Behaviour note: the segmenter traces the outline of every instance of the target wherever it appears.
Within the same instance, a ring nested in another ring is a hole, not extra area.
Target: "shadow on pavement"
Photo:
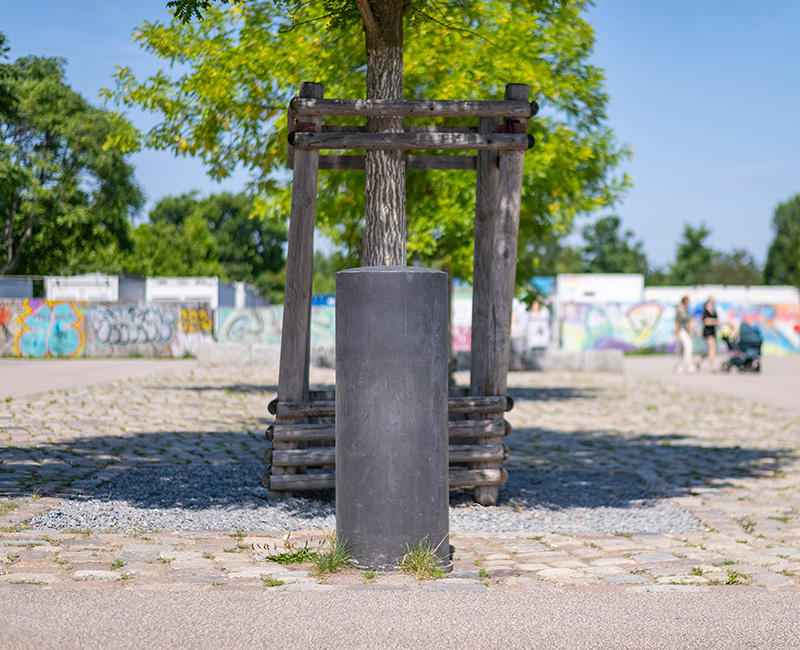
[[[110,480],[69,499],[117,499],[140,507],[200,509],[217,506],[245,507],[263,505],[267,492],[259,483],[266,466],[259,458],[268,445],[261,437],[246,433],[212,431],[174,432],[163,431],[120,438],[113,436],[79,438],[66,443],[47,443],[32,449],[5,447],[0,472],[0,498],[54,494],[77,478],[91,475],[123,457],[133,468]],[[796,458],[791,449],[755,449],[716,446],[704,447],[683,443],[680,435],[638,435],[626,437],[607,431],[580,431],[567,433],[542,429],[517,429],[512,436],[526,446],[525,456],[512,452],[512,462],[541,462],[541,467],[509,471],[509,483],[501,488],[500,504],[557,509],[575,507],[625,507],[645,500],[676,496],[710,484],[718,487],[733,479],[756,477],[773,472]],[[307,492],[297,496],[330,502],[331,493]]]

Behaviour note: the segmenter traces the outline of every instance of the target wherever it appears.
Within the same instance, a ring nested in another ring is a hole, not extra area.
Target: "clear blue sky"
[[[776,205],[800,191],[800,50],[797,46],[797,27],[800,23],[800,2],[789,0],[601,0],[588,14],[597,36],[594,62],[605,69],[610,96],[609,121],[619,140],[632,145],[635,157],[623,167],[634,179],[634,185],[616,209],[625,226],[643,240],[650,260],[662,265],[672,259],[684,223],[698,225],[704,221],[712,231],[710,245],[723,250],[745,247],[762,263],[771,238],[770,219]],[[130,65],[139,76],[156,70],[159,63],[130,42],[130,32],[144,20],[166,19],[165,0],[25,0],[0,0],[0,28],[10,40],[12,58],[30,54],[66,57],[68,80],[75,89],[94,102],[100,88],[109,84],[115,65]],[[220,186],[208,180],[198,162],[174,159],[168,153],[142,152],[133,158],[137,176],[152,203],[162,196],[198,189],[203,193],[242,189],[244,177],[238,177]],[[133,120],[144,127],[150,120],[138,114]]]

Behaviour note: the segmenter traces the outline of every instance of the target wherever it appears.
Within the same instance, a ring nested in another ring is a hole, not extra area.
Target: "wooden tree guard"
[[[271,497],[290,497],[295,490],[329,489],[335,486],[335,450],[330,446],[335,437],[335,404],[332,391],[309,391],[310,339],[314,220],[319,169],[365,169],[365,155],[319,155],[321,150],[399,149],[404,150],[475,150],[478,155],[405,155],[407,169],[473,169],[477,171],[470,395],[449,398],[450,488],[474,487],[474,499],[483,506],[497,503],[498,487],[508,479],[500,464],[509,454],[501,439],[512,429],[502,415],[514,404],[505,396],[510,348],[510,331],[515,279],[524,154],[534,143],[525,130],[528,118],[535,116],[539,106],[528,101],[528,85],[508,84],[504,101],[370,100],[324,99],[322,84],[304,82],[287,110],[288,130],[287,161],[294,174],[290,219],[278,395],[269,407],[276,420],[266,433],[273,446],[263,456],[269,467],[262,480]],[[478,127],[406,126],[403,133],[368,133],[364,127],[322,125],[323,116],[349,116],[478,117]],[[308,467],[321,471],[307,474]]]

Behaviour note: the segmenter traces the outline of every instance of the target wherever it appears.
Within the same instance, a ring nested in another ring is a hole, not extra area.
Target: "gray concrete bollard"
[[[345,542],[360,567],[381,570],[395,569],[410,544],[431,543],[444,569],[451,567],[449,547],[447,318],[448,314],[447,273],[414,267],[366,267],[336,273],[336,502],[337,538]]]

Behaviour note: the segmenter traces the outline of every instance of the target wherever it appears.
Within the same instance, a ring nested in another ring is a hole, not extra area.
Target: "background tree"
[[[800,287],[800,193],[777,207],[773,217],[772,226],[775,234],[768,251],[764,272],[766,284],[785,284]]]
[[[636,242],[632,231],[620,232],[621,219],[617,216],[606,216],[584,227],[582,233],[585,243],[581,251],[583,272],[590,273],[639,273],[646,274],[648,270],[648,264],[641,240]]]
[[[714,251],[704,243],[712,232],[702,223],[697,229],[686,223],[677,248],[675,261],[670,270],[670,281],[677,285],[686,285],[705,284],[707,275],[710,273],[714,257]]]
[[[717,284],[734,285],[755,285],[763,283],[763,273],[751,254],[743,249],[735,249],[729,253],[717,251],[707,245],[706,241],[712,232],[703,224],[696,228],[686,224],[676,252],[676,259],[667,276],[669,283],[675,285]]]
[[[195,193],[164,197],[150,211],[149,222],[138,226],[133,232],[134,250],[125,263],[126,270],[149,276],[213,275],[228,281],[243,281],[248,282],[273,299],[280,299],[283,291],[283,245],[286,240],[286,229],[282,223],[268,220],[255,213],[253,197],[243,194],[222,193],[199,199]]]
[[[118,132],[115,141],[129,147],[150,146],[200,158],[213,178],[223,178],[239,165],[247,169],[270,214],[287,216],[290,195],[284,167],[286,129],[285,107],[302,79],[324,82],[328,97],[364,97],[366,58],[359,21],[341,21],[327,7],[356,9],[355,2],[305,4],[294,14],[283,3],[255,0],[241,5],[209,7],[201,22],[145,23],[133,36],[144,48],[164,60],[170,67],[144,80],[125,67],[117,72],[115,90],[105,91],[109,100],[155,112],[162,120],[146,134],[133,129]],[[527,81],[542,109],[531,127],[540,144],[526,155],[519,251],[554,228],[565,231],[574,218],[612,203],[628,183],[627,177],[612,178],[612,170],[629,152],[616,143],[606,121],[602,71],[589,64],[594,34],[581,15],[590,2],[512,1],[499,10],[496,3],[471,1],[457,4],[415,3],[406,18],[404,98],[500,99],[508,81]],[[407,172],[407,256],[433,266],[446,266],[459,278],[471,277],[475,173],[411,171]],[[364,173],[328,171],[320,175],[317,223],[351,261],[364,257]],[[280,193],[274,190],[275,180],[282,181]],[[293,28],[280,30],[281,21]]]
[[[112,126],[107,113],[91,106],[64,82],[65,61],[59,59],[26,57],[11,63],[0,63],[0,276],[12,272],[23,274],[68,273],[96,265],[118,247],[124,249],[130,247],[128,217],[142,206],[143,196],[133,177],[133,170],[117,147],[104,145],[111,135]]]

